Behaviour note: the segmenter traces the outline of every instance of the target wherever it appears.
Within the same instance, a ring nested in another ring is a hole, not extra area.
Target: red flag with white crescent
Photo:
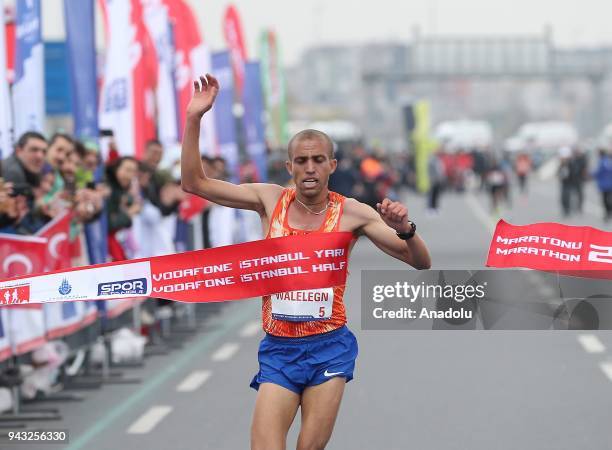
[[[43,272],[46,266],[47,244],[47,239],[42,237],[10,235],[11,234],[0,234],[0,278],[9,278]],[[16,307],[25,308],[41,309],[42,305],[38,304],[26,304],[29,300],[29,287],[26,293],[25,287],[18,289],[7,289],[0,291],[2,297],[1,301],[6,304],[16,305]]]
[[[37,232],[37,236],[48,239],[46,264],[45,271],[51,271],[71,268],[71,255],[69,238],[70,236],[70,226],[72,215],[68,210],[55,218],[44,227]]]

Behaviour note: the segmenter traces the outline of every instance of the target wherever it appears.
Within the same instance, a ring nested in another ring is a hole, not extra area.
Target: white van
[[[434,133],[434,138],[443,146],[446,151],[453,152],[460,150],[469,151],[473,149],[483,149],[491,146],[493,142],[493,134],[491,125],[487,122],[483,121],[462,120],[440,122],[436,127]]]
[[[515,135],[505,141],[504,149],[511,152],[524,151],[532,153],[536,151],[542,152],[545,154],[551,154],[558,151],[559,148],[566,147],[574,147],[578,142],[578,133],[575,127],[571,124],[566,122],[551,121],[545,122],[535,122],[527,123],[521,126]]]

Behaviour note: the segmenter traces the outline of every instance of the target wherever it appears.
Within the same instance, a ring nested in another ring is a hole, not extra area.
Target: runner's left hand
[[[381,203],[377,203],[376,208],[382,219],[388,226],[401,233],[409,232],[411,228],[409,224],[407,207],[399,202],[395,202],[385,198]]]

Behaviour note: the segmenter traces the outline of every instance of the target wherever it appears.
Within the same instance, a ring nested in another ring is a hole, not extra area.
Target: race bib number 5
[[[302,321],[325,320],[331,318],[333,305],[333,288],[324,288],[321,289],[294,291],[279,293],[271,295],[272,307],[272,317],[277,320],[292,321]]]

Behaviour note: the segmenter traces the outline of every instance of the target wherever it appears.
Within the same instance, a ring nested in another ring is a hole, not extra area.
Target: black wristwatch
[[[416,232],[416,225],[413,221],[409,221],[410,227],[411,225],[411,230],[408,232],[404,233],[396,232],[397,235],[400,239],[405,240],[409,240],[415,236]]]

